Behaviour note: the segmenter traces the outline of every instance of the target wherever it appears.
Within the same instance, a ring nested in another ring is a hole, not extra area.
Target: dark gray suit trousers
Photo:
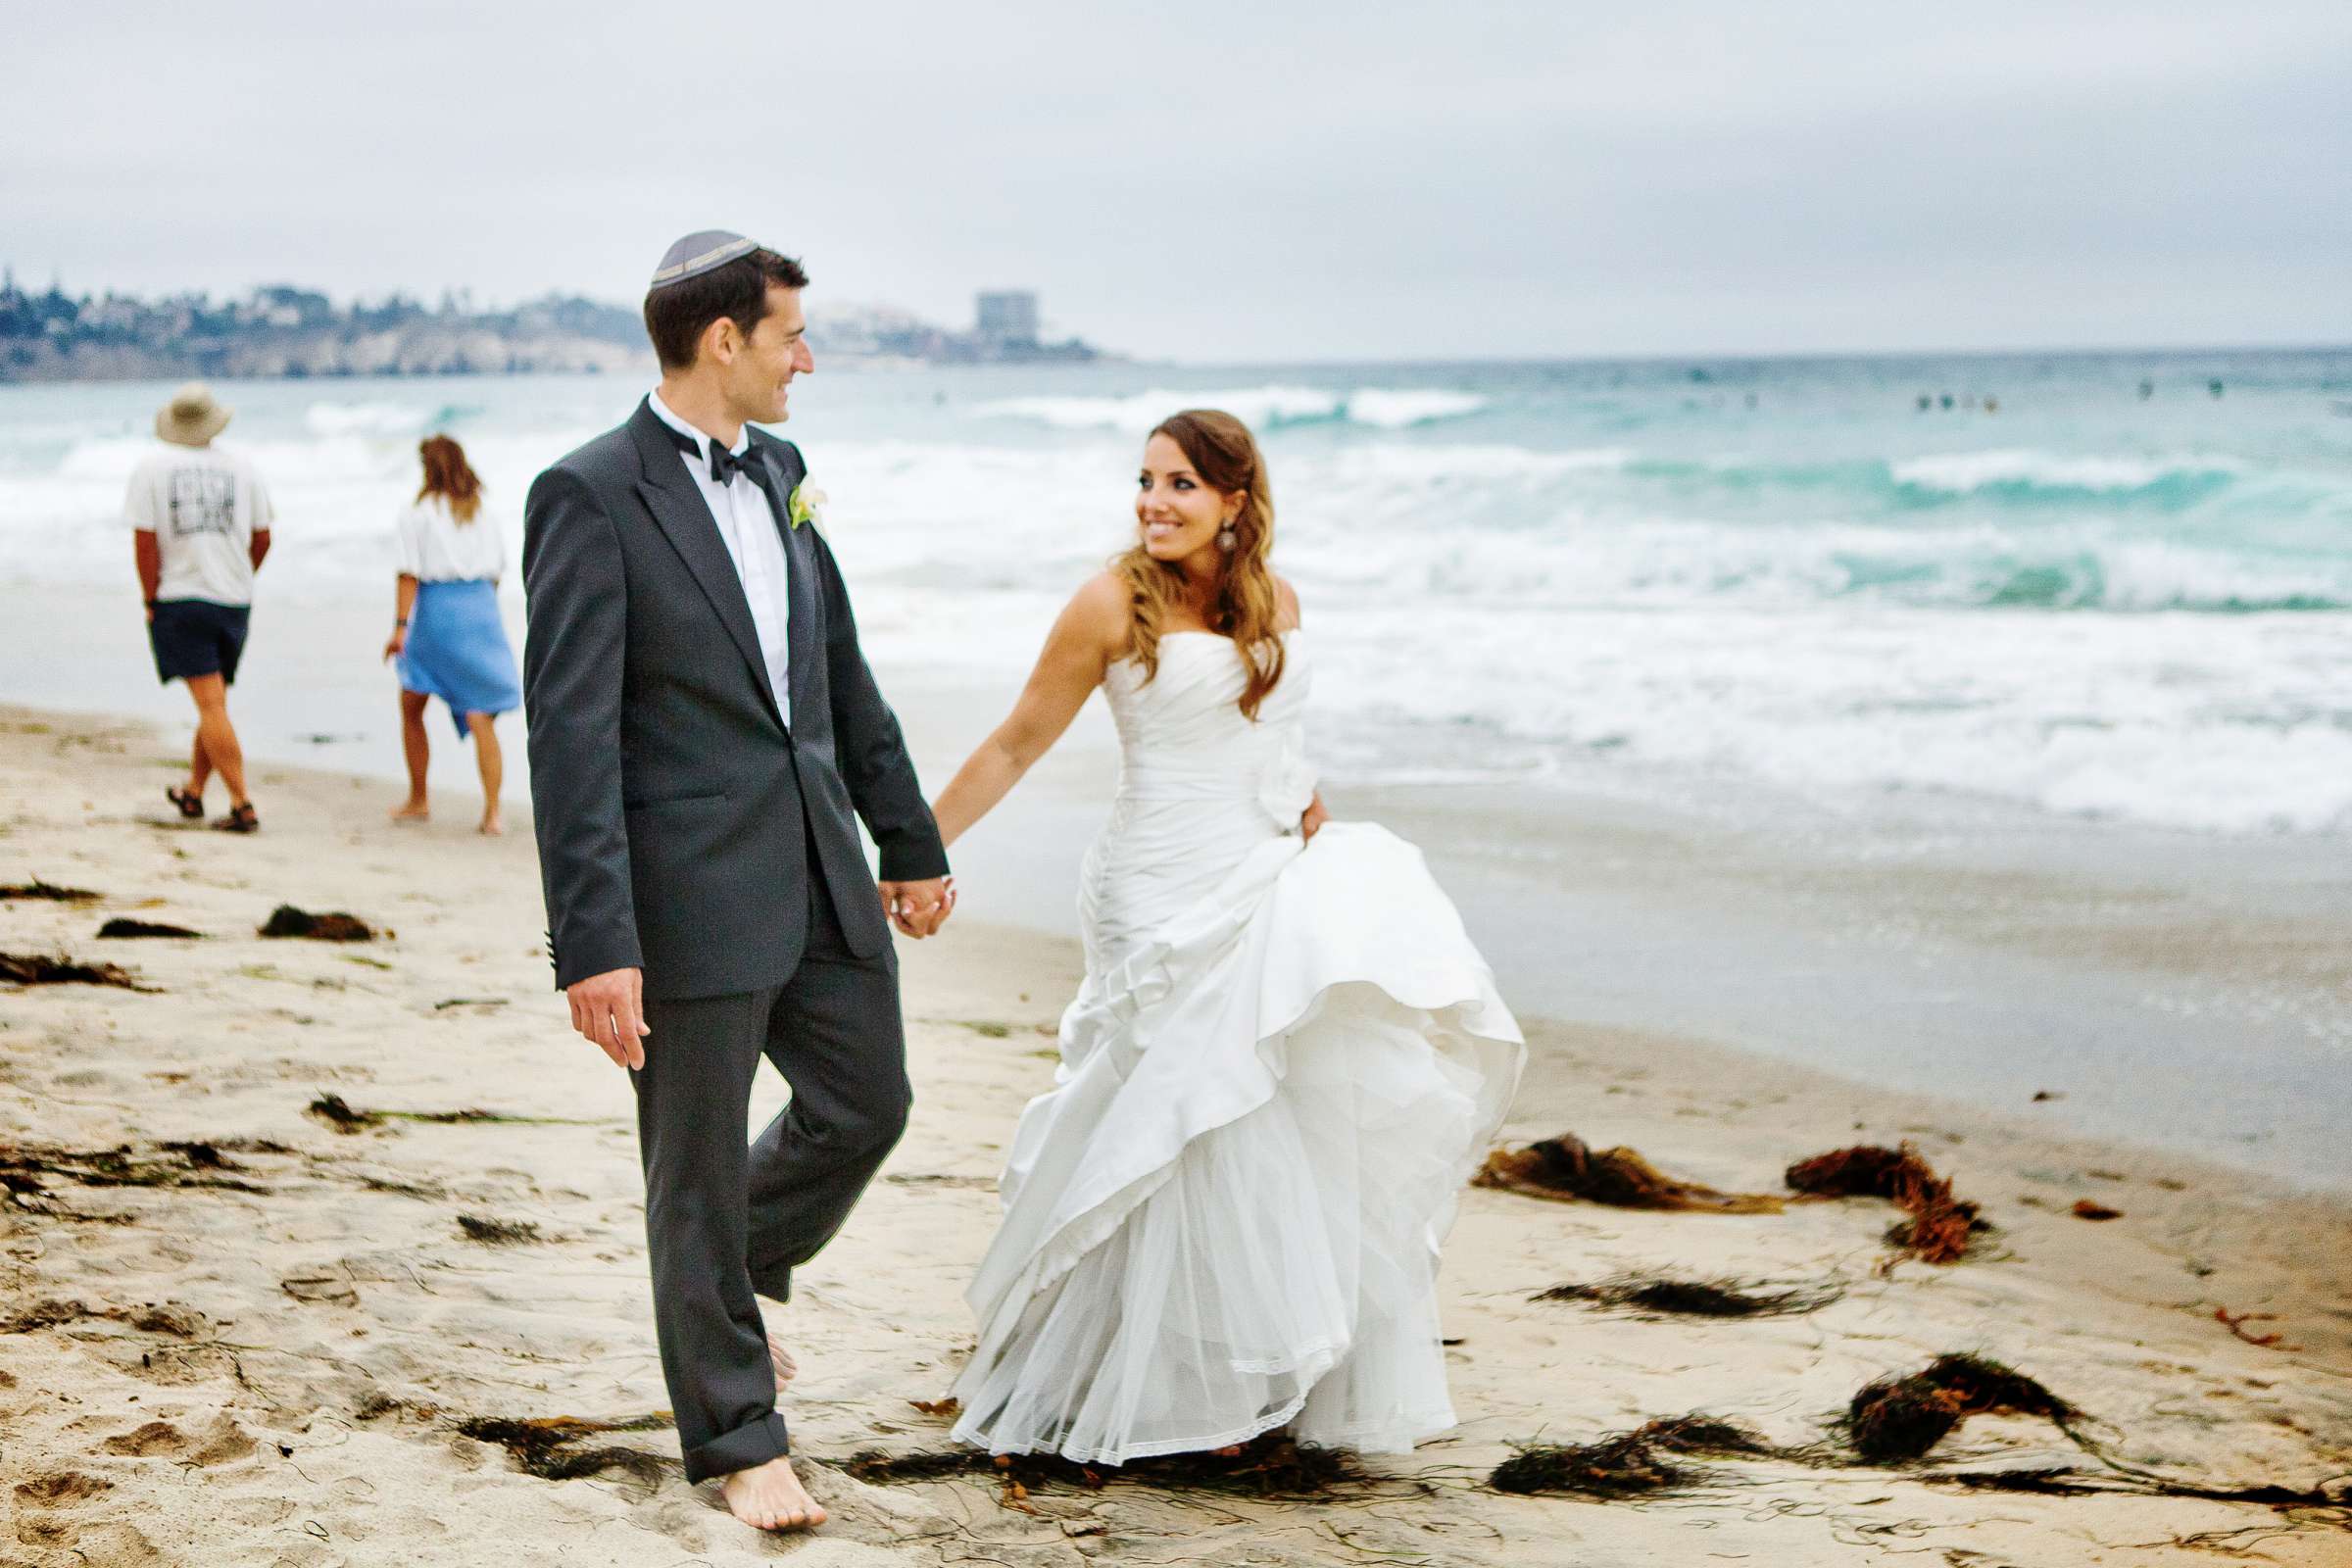
[[[810,1258],[835,1235],[904,1129],[910,1102],[893,948],[862,958],[850,951],[823,878],[811,876],[807,947],[796,970],[782,987],[714,997],[646,1001],[646,1065],[635,1074],[657,1334],[689,1480],[699,1481],[763,1463],[790,1450],[756,1294],[787,1299],[793,1268]],[[742,1137],[756,1066],[763,1054],[791,1086],[791,1102],[748,1147]]]

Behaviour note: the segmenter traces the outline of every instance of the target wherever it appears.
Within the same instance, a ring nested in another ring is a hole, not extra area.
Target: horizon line
[[[1349,368],[1381,367],[1425,368],[1464,366],[1649,364],[1688,361],[1744,363],[1929,358],[2087,357],[2101,355],[2177,355],[2273,352],[2321,353],[2352,351],[2352,336],[2337,340],[2282,338],[2222,342],[2034,343],[1982,346],[1830,347],[1791,349],[1639,349],[1610,352],[1552,352],[1439,355],[1391,358],[1333,356],[1259,358],[1177,358],[1104,347],[1100,350],[1110,363],[1189,368]],[[625,312],[639,307],[598,296],[551,287],[540,294],[467,305],[473,314],[495,314],[549,300],[575,300]],[[425,297],[397,288],[372,296],[354,291],[340,297],[344,309],[406,298],[423,305]],[[923,319],[918,307],[845,297],[838,303],[856,309],[904,312]],[[318,294],[335,303],[338,297],[326,288],[282,280],[249,284],[246,289],[287,288]],[[107,294],[135,299],[172,299],[174,294],[144,295],[109,288]],[[472,290],[466,285],[445,285],[443,299]],[[198,288],[179,291],[211,298],[211,290]],[[63,293],[62,279],[54,276],[49,288]],[[11,277],[18,270],[10,262],[0,267]],[[973,295],[1004,290],[973,289]],[[356,379],[400,378],[355,375]]]

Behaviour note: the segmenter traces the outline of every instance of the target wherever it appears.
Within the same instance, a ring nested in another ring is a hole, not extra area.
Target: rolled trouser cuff
[[[756,1294],[781,1303],[790,1302],[793,1266],[787,1262],[763,1263],[754,1258],[749,1265],[749,1274]]]
[[[790,1452],[786,1425],[781,1415],[770,1409],[764,1416],[683,1452],[686,1474],[689,1482],[701,1482],[760,1465]]]

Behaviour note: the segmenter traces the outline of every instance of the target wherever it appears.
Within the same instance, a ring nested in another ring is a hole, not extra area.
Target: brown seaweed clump
[[[1876,1463],[1920,1458],[1969,1415],[1996,1413],[2044,1417],[2068,1431],[2082,1413],[2034,1380],[1999,1362],[1971,1354],[1940,1354],[1923,1371],[1898,1378],[1877,1380],[1861,1389],[1850,1401],[1844,1425],[1858,1454]]]
[[[91,903],[100,901],[104,895],[93,891],[48,883],[37,877],[24,884],[0,885],[0,902],[34,901],[69,903]]]
[[[2297,1488],[2272,1483],[2223,1487],[2201,1485],[2126,1469],[2091,1471],[2064,1468],[1935,1473],[1920,1476],[1925,1483],[1990,1492],[2071,1497],[2131,1494],[2256,1504],[2278,1509],[2327,1510],[2312,1521],[2352,1530],[2352,1483]]]
[[[1784,1177],[1788,1187],[1807,1197],[1872,1197],[1887,1199],[1911,1216],[1888,1230],[1887,1241],[1931,1263],[1951,1263],[1965,1254],[1975,1235],[1989,1229],[1974,1202],[1955,1198],[1949,1180],[1937,1176],[1908,1142],[1896,1150],[1878,1146],[1853,1146],[1803,1159],[1788,1167]]]
[[[84,984],[116,987],[136,991],[146,990],[131,973],[113,963],[94,964],[79,962],[63,956],[53,956],[0,953],[0,981],[26,986],[61,984]]]
[[[1843,1292],[1834,1287],[1758,1292],[1749,1288],[1750,1283],[1732,1279],[1700,1280],[1643,1279],[1629,1276],[1592,1284],[1562,1284],[1536,1294],[1534,1300],[1584,1300],[1605,1308],[1625,1308],[1680,1315],[1726,1317],[1791,1315],[1814,1311],[1839,1298]]]
[[[119,917],[108,920],[96,934],[101,939],[200,938],[202,933],[173,924],[148,921],[127,917]]]
[[[1785,1200],[1774,1195],[1731,1194],[1665,1176],[1634,1149],[1619,1147],[1595,1152],[1572,1134],[1564,1133],[1518,1150],[1494,1150],[1472,1180],[1475,1186],[1504,1190],[1552,1200],[1585,1200],[1620,1207],[1727,1213],[1768,1213],[1781,1211]]]
[[[331,1093],[323,1093],[313,1100],[306,1108],[308,1113],[325,1122],[339,1132],[356,1133],[365,1128],[380,1125],[383,1118],[378,1112],[355,1110],[341,1096]]]
[[[843,1467],[854,1478],[873,1484],[946,1479],[959,1474],[980,1474],[1000,1481],[1014,1498],[1033,1488],[1052,1485],[1094,1492],[1118,1482],[1162,1490],[1287,1499],[1316,1499],[1376,1490],[1383,1485],[1347,1450],[1298,1444],[1282,1432],[1274,1431],[1232,1448],[1142,1458],[1123,1466],[1085,1464],[1049,1454],[996,1455],[962,1448],[893,1455],[870,1450],[855,1454]]]
[[[1625,1498],[1686,1487],[1704,1478],[1700,1471],[1675,1463],[1665,1455],[1765,1455],[1773,1449],[1758,1437],[1726,1421],[1695,1414],[1657,1422],[1585,1446],[1529,1446],[1496,1467],[1488,1478],[1495,1490],[1513,1494],[1569,1493],[1603,1498]]]
[[[504,1446],[517,1469],[540,1479],[561,1481],[619,1470],[648,1486],[659,1486],[671,1462],[643,1451],[610,1445],[586,1448],[572,1446],[586,1437],[607,1433],[631,1433],[665,1429],[673,1423],[667,1412],[659,1412],[617,1423],[564,1417],[533,1419],[467,1417],[455,1423],[463,1436]]]
[[[545,1240],[535,1222],[503,1220],[492,1217],[462,1213],[455,1218],[459,1230],[467,1240],[488,1245],[514,1245],[539,1242]]]
[[[242,1172],[248,1168],[224,1156],[216,1145],[201,1143],[169,1143],[157,1146],[160,1152],[176,1157],[166,1160],[142,1153],[127,1143],[109,1150],[77,1151],[58,1147],[0,1143],[0,1186],[18,1198],[37,1200],[19,1206],[39,1207],[37,1200],[49,1193],[48,1180],[94,1189],[156,1188],[206,1189],[261,1194],[269,1190],[224,1172]]]
[[[485,1124],[528,1125],[588,1125],[575,1119],[510,1114],[476,1107],[442,1111],[354,1108],[339,1095],[323,1091],[306,1105],[306,1112],[342,1133],[355,1133],[395,1121],[441,1125]]]
[[[306,939],[332,942],[363,942],[375,940],[377,932],[360,917],[344,912],[312,913],[291,905],[280,905],[259,930],[261,937],[280,939]]]

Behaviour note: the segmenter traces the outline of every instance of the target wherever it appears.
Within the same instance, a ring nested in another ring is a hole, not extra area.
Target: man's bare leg
[[[205,746],[201,727],[192,744],[191,763],[187,783],[184,788],[186,794],[200,801],[213,771],[213,766]]]
[[[241,747],[226,710],[226,685],[220,674],[188,676],[185,683],[198,710],[198,742],[207,760],[224,780],[232,808],[248,803]]]
[[[756,1528],[765,1530],[788,1530],[822,1525],[828,1516],[801,1485],[787,1457],[781,1456],[760,1465],[726,1475],[721,1488],[733,1515]]]

